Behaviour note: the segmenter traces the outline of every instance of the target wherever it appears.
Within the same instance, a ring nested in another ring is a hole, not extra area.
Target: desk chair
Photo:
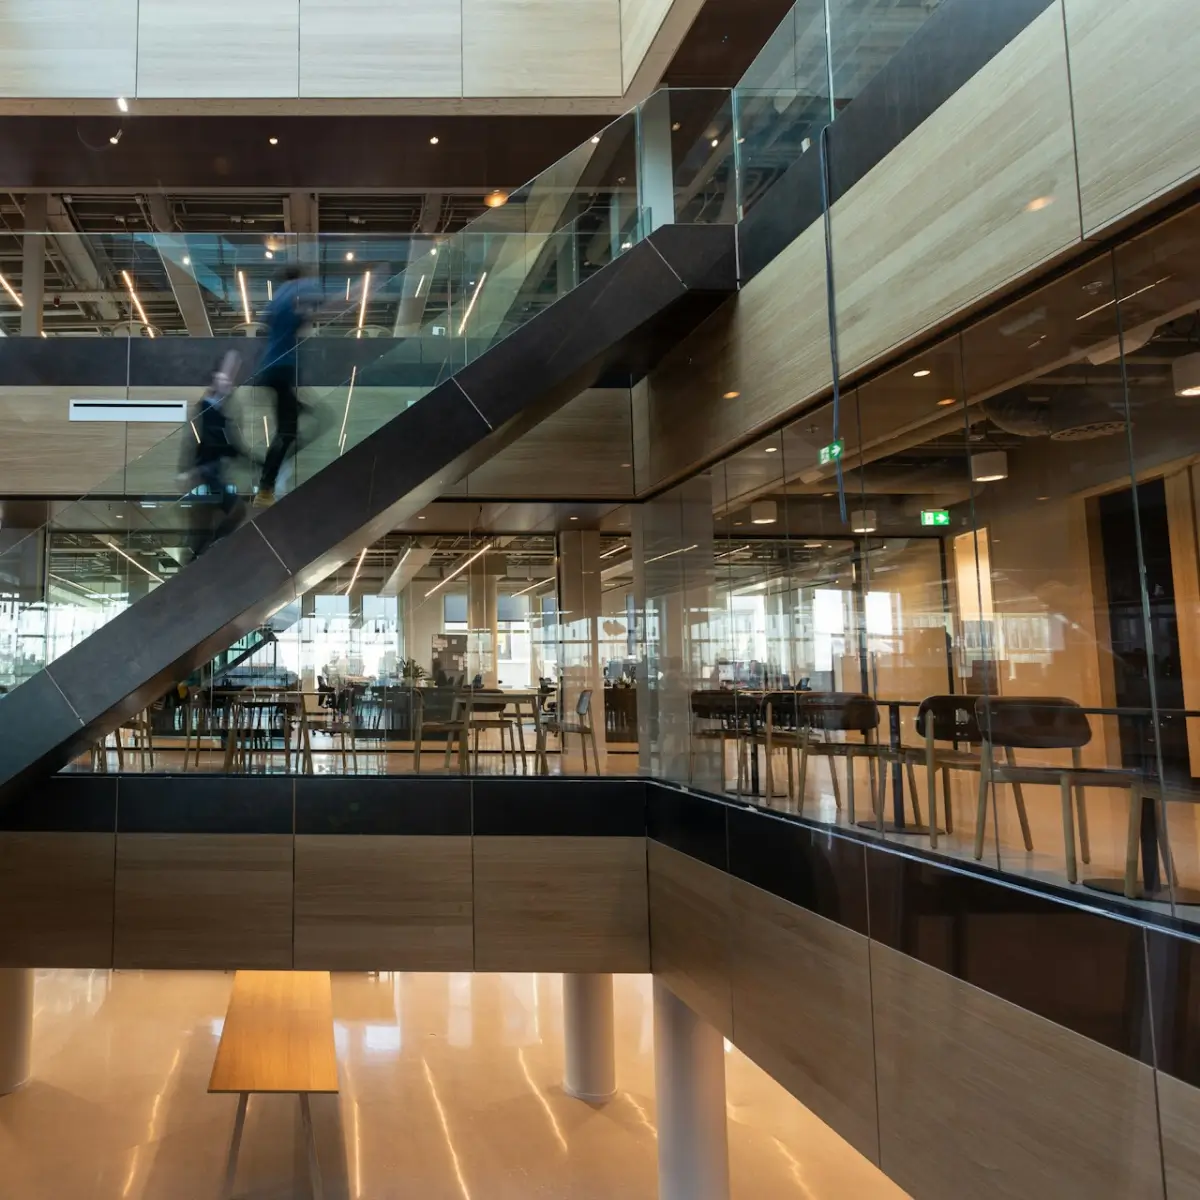
[[[471,693],[464,695],[458,687],[413,689],[414,717],[414,772],[419,773],[423,739],[426,734],[440,734],[446,737],[444,769],[449,770],[451,750],[454,742],[458,742],[459,773],[465,775],[468,767],[467,740],[472,711]]]
[[[716,741],[720,743],[721,767],[721,789],[725,788],[726,750],[728,740],[733,740],[739,766],[739,791],[742,777],[741,734],[738,723],[737,693],[726,690],[698,690],[691,694],[691,726],[689,744],[688,784],[693,782],[697,742]]]
[[[548,733],[558,736],[561,741],[562,753],[566,753],[566,734],[576,734],[580,736],[585,775],[587,771],[587,745],[589,738],[591,743],[596,772],[600,774],[598,752],[591,712],[592,689],[585,689],[581,691],[575,707],[576,720],[572,721],[549,716],[543,723],[543,736]]]
[[[501,768],[504,774],[506,763],[505,734],[507,730],[513,762],[514,775],[517,773],[517,741],[516,726],[519,716],[508,712],[509,700],[500,689],[490,689],[474,688],[470,727],[473,733],[473,772],[478,773],[480,733],[489,729],[499,729],[500,738]]]
[[[862,694],[829,692],[805,694],[797,697],[796,707],[800,738],[799,803],[803,805],[809,756],[829,758],[836,806],[841,807],[834,759],[841,758],[846,761],[848,813],[850,824],[855,824],[854,759],[865,758],[868,762],[873,810],[878,821],[882,823],[883,804],[877,790],[875,764],[882,759],[876,733],[880,720],[878,706],[870,697]],[[861,734],[862,742],[829,740],[832,733]],[[814,740],[814,733],[823,733],[824,741]]]
[[[1085,711],[1074,701],[1062,698],[1003,698],[987,696],[977,699],[975,709],[982,747],[975,848],[975,859],[982,859],[989,782],[1012,783],[1026,851],[1033,849],[1027,815],[1017,784],[1059,785],[1061,793],[1067,879],[1077,883],[1075,810],[1078,814],[1079,848],[1084,864],[1091,862],[1084,792],[1086,786],[1118,787],[1130,790],[1131,809],[1140,816],[1142,780],[1138,772],[1124,769],[1083,767],[1081,749],[1090,742],[1093,733]],[[1052,750],[1071,749],[1072,766],[1017,765],[1014,753],[1016,749]],[[996,749],[1004,749],[1006,762],[996,763]]]
[[[937,773],[941,771],[946,833],[953,833],[953,817],[949,774],[955,770],[977,772],[981,770],[981,757],[978,749],[982,740],[975,714],[975,697],[948,694],[928,696],[920,704],[914,723],[923,743],[917,746],[884,747],[882,756],[886,761],[903,763],[906,769],[916,825],[922,824],[914,767],[923,763],[926,769],[930,820],[930,844],[935,850],[938,844]],[[1019,784],[1013,784],[1020,809],[1025,811]],[[946,742],[954,743],[954,747],[938,746]],[[963,744],[973,749],[960,749]]]

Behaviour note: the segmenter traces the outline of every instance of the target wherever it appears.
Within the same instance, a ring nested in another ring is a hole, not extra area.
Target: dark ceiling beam
[[[0,189],[27,191],[252,189],[277,192],[345,190],[479,192],[522,184],[586,140],[611,118],[599,116],[454,117],[126,117],[120,144],[111,145],[112,120],[96,117],[32,117],[0,119]]]

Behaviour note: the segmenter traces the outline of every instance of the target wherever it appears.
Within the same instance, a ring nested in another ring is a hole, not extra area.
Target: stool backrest
[[[1086,713],[1076,701],[1058,697],[1023,697],[1006,698],[983,696],[975,702],[976,719],[983,739],[1001,747],[1037,749],[1079,748],[1088,744],[1093,734]]]
[[[868,732],[877,728],[880,720],[878,707],[874,700],[864,694],[828,692],[806,695],[798,698],[799,721],[813,728],[827,731]]]
[[[965,742],[978,745],[982,739],[976,717],[975,697],[959,695],[934,695],[925,698],[921,703],[915,721],[916,729],[922,738],[926,737],[931,727],[934,740]]]
[[[447,721],[452,719],[455,713],[459,689],[452,687],[436,687],[416,690],[414,694],[419,706],[421,721]]]

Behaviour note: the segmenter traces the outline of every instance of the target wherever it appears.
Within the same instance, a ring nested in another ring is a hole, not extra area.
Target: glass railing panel
[[[835,115],[843,110],[902,49],[939,8],[945,0],[922,0],[918,3],[881,5],[878,0],[829,0],[829,18],[830,73],[833,85],[833,107]]]
[[[831,120],[828,46],[824,0],[798,0],[733,92],[737,109],[742,213],[748,212],[776,179],[804,154],[815,150],[820,129]]]

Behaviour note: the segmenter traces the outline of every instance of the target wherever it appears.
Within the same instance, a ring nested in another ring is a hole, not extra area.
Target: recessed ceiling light
[[[128,101],[125,97],[121,96],[117,98],[116,103],[119,110],[123,113],[127,113],[129,109]]]
[[[823,498],[830,498],[834,497],[836,493],[832,492],[827,492],[823,494]]]
[[[672,131],[679,132],[681,128],[681,122],[676,121],[671,125]]]
[[[439,145],[439,139],[436,135],[430,137],[429,142],[430,145]]]
[[[273,136],[268,139],[269,144],[273,146],[277,145],[279,138]]]
[[[913,378],[923,378],[928,376],[932,373],[930,369],[923,368],[913,372]]]
[[[599,144],[600,140],[600,135],[594,135],[591,139],[591,144]]]
[[[772,446],[765,448],[764,452],[769,454],[777,452],[777,447]]]
[[[714,148],[718,147],[719,143],[719,138],[715,137],[711,139],[710,145]]]
[[[185,255],[182,259],[183,265],[187,266],[191,264],[190,256]]]
[[[426,520],[426,516],[422,515],[418,515],[417,519],[422,521]]]
[[[630,468],[633,464],[628,462],[620,464],[621,468]]]
[[[269,249],[264,251],[264,255],[266,259],[273,259],[273,251]]]
[[[1041,211],[1054,203],[1054,196],[1041,196],[1033,199],[1025,206],[1026,211],[1033,212]]]
[[[937,406],[942,407],[951,406],[957,403],[956,398],[945,398],[937,401]]]
[[[733,522],[734,526],[740,526],[744,525],[744,522],[740,521],[735,521],[737,522]]]
[[[345,255],[345,261],[353,261],[355,257],[354,251],[348,251]]]
[[[571,521],[577,521],[579,518],[576,516],[570,516],[569,519]]]
[[[509,198],[508,193],[500,189],[496,189],[484,196],[484,204],[491,208],[496,208],[504,205]]]
[[[725,392],[723,398],[729,400],[739,398],[741,392],[735,390]]]
[[[1040,495],[1035,498],[1039,501],[1047,501],[1050,497],[1045,495]]]
[[[109,138],[110,144],[115,145],[119,144],[123,131],[119,130]]]

